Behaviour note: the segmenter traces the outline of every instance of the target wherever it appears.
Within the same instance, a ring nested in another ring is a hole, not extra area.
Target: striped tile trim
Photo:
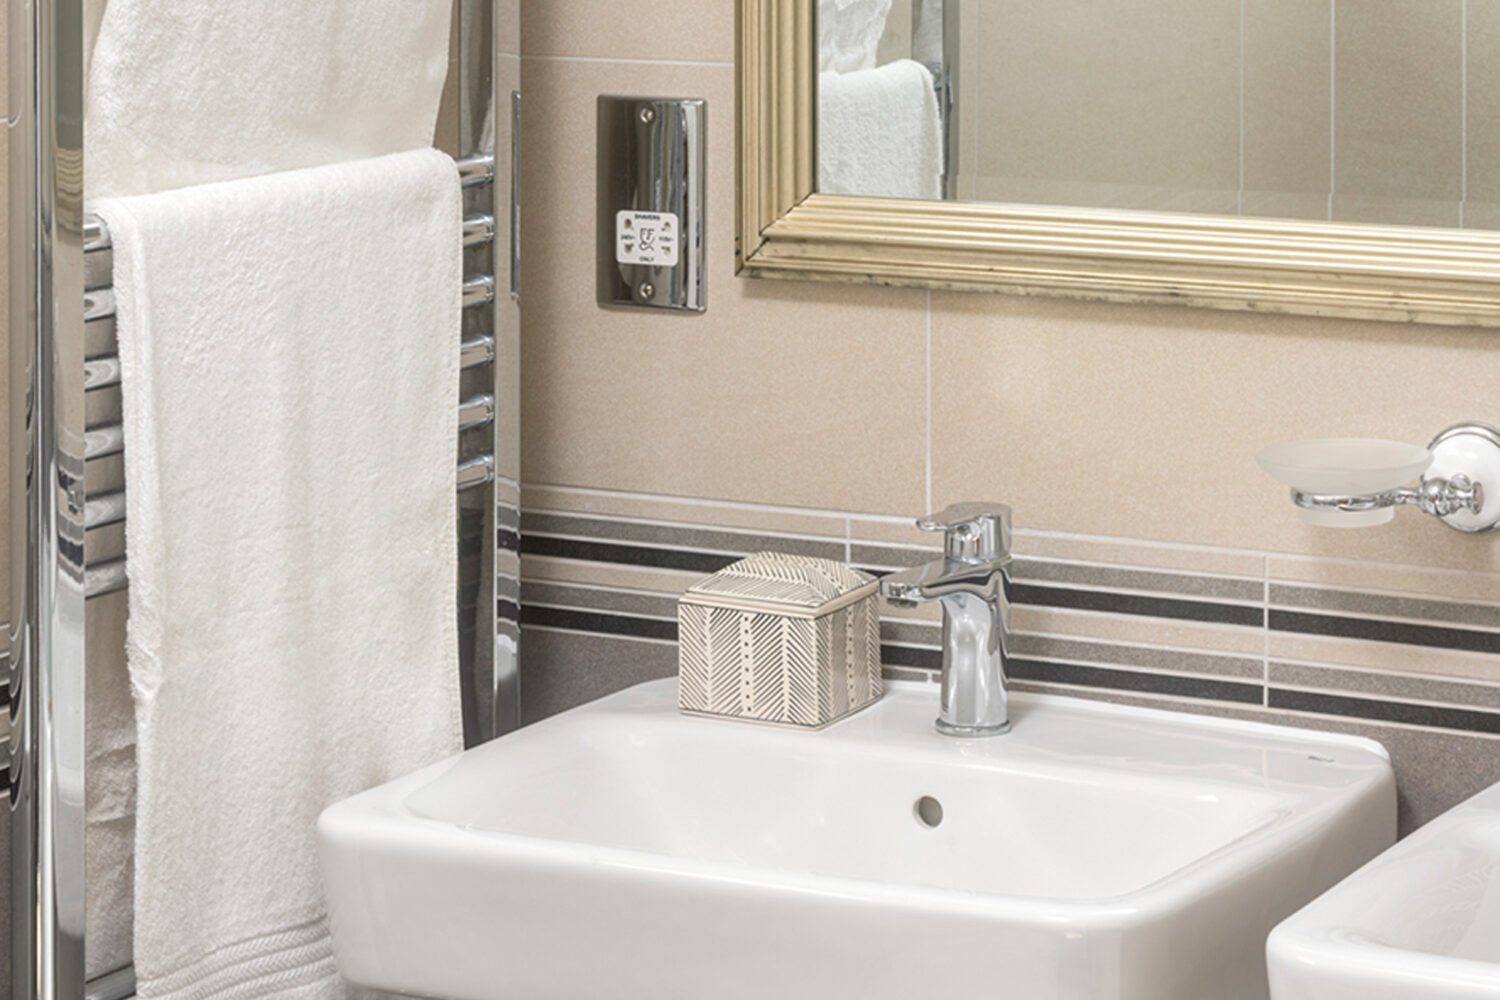
[[[1451,650],[1458,656],[1500,654],[1500,606],[1265,582],[1263,578],[1151,569],[1029,557],[1017,559],[1008,593],[1014,604],[1065,612],[1046,627],[1068,629],[1072,613],[1106,622],[1128,616],[1245,634],[1305,635],[1409,647]],[[1500,685],[1422,674],[1395,674],[1383,669],[1267,661],[1264,657],[1078,635],[1014,635],[1010,673],[1018,683],[1150,694],[1242,704],[1262,704],[1295,711],[1500,735]],[[709,574],[748,553],[768,550],[846,559],[877,576],[933,557],[933,549],[776,533],[550,513],[522,513],[522,554],[623,567]],[[521,618],[524,625],[666,642],[676,641],[675,594],[627,594],[605,588],[527,581]],[[920,620],[890,619],[882,625],[882,650],[887,676],[931,679],[941,666],[940,629]]]

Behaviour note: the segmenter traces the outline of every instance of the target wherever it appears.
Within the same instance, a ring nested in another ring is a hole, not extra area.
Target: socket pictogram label
[[[673,267],[678,263],[681,225],[678,216],[672,213],[657,213],[626,210],[616,214],[616,259],[618,264],[634,264],[661,267]]]

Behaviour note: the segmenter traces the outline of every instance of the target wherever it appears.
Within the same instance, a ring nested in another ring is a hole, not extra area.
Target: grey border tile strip
[[[521,522],[522,535],[536,534],[612,542],[630,543],[654,547],[665,546],[702,552],[736,553],[746,555],[762,551],[778,551],[844,561],[846,549],[844,540],[823,540],[717,529],[702,529],[650,523],[618,521],[550,514],[523,512]]]
[[[1262,685],[1231,681],[1138,671],[1122,670],[1072,663],[1013,658],[1009,663],[1010,676],[1017,680],[1056,683],[1129,692],[1146,692],[1195,699],[1260,705],[1262,701]]]
[[[524,533],[521,540],[521,554],[558,557],[581,561],[600,562],[709,573],[715,572],[736,561],[737,556],[583,541]]]
[[[1016,559],[1012,573],[1016,580],[1073,584],[1098,589],[1119,589],[1247,602],[1259,606],[1265,597],[1263,580],[1222,576],[1205,576],[1171,572],[1128,569],[1098,565],[1031,559]]]
[[[1009,590],[1013,603],[1161,618],[1226,624],[1261,628],[1265,619],[1264,608],[1257,606],[1236,605],[1101,591],[1079,590],[1013,582]]]
[[[883,642],[881,647],[882,665],[904,667],[930,671],[939,671],[942,665],[942,654],[940,650],[932,647],[919,647],[896,644],[888,644]]]
[[[934,674],[929,671],[904,669],[899,667],[883,666],[882,677],[886,680],[892,680],[913,681],[923,683],[933,683],[936,679]]]
[[[1353,697],[1272,687],[1268,692],[1268,707],[1273,708],[1411,725],[1423,727],[1495,734],[1500,734],[1500,713]]]
[[[676,621],[620,615],[614,615],[577,610],[524,605],[521,614],[521,625],[556,628],[571,631],[676,641],[678,626]]]
[[[1416,677],[1382,671],[1329,667],[1307,664],[1272,661],[1269,665],[1269,681],[1274,686],[1319,689],[1328,692],[1345,692],[1358,696],[1401,701],[1444,702],[1460,708],[1469,707],[1500,710],[1500,685],[1468,682],[1444,677]]]
[[[1272,583],[1269,588],[1270,604],[1285,607],[1320,611],[1345,612],[1382,618],[1396,618],[1430,622],[1477,626],[1481,628],[1500,629],[1500,606],[1496,606],[1395,596],[1381,594]]]
[[[845,554],[843,542],[820,542],[736,532],[714,531],[523,513],[522,553],[580,560],[621,563],[712,573],[735,560],[727,554],[774,550],[841,560]],[[1071,564],[1054,564],[1020,560],[1017,567],[1076,583],[1097,578],[1106,589],[1081,589],[1044,586],[1013,578],[1009,588],[1012,600],[1018,603],[1247,626],[1263,627],[1262,582],[1230,578],[1197,578],[1184,574],[1160,573]],[[1179,588],[1169,593],[1200,592],[1177,597],[1115,592],[1109,585],[1148,590],[1170,586]],[[1192,598],[1225,593],[1255,601],[1251,604],[1226,604]],[[889,571],[859,559],[860,552],[878,547],[854,546],[852,562],[878,575]],[[906,553],[914,563],[932,555],[922,549],[886,547],[881,552]],[[595,529],[609,534],[610,540],[582,537]],[[657,545],[635,543],[653,540]]]
[[[523,599],[526,604],[606,612],[674,620],[677,616],[677,598],[670,596],[626,592],[615,589],[529,581],[523,581]]]
[[[1270,608],[1267,617],[1268,628],[1274,631],[1327,636],[1487,653],[1500,654],[1500,632],[1492,632],[1370,619],[1351,618]]]
[[[1254,680],[1258,686],[1264,675],[1264,660],[1257,658],[1183,650],[1166,647],[1148,647],[1124,645],[1102,641],[1071,639],[1018,632],[1013,635],[1012,652],[1016,656],[1080,662],[1231,679]]]
[[[1262,658],[1159,647],[1128,645],[1088,639],[1075,639],[1016,631],[1011,637],[1012,656],[1074,662],[1109,667],[1128,667],[1163,672],[1255,681],[1258,685],[1263,678],[1264,662]],[[882,622],[881,634],[883,643],[893,646],[940,649],[942,628],[920,623],[898,623],[887,620]]]
[[[1268,629],[1285,632],[1500,654],[1500,633],[1483,627],[1500,619],[1500,607],[1288,585],[1271,585],[1272,602],[1307,610],[1261,607],[1262,580],[1019,559],[1009,593],[1016,604]],[[1260,703],[1264,693],[1261,658],[1017,633],[1016,679],[1241,703]],[[767,548],[842,559],[844,542],[553,515],[523,514],[522,552],[570,559],[709,573],[731,563],[737,555]],[[1410,703],[1457,701],[1500,709],[1500,686],[1278,662],[1271,684],[1281,708],[1492,733],[1500,712]],[[606,589],[529,582],[521,621],[555,628],[671,641],[675,633],[675,597],[623,594]],[[940,629],[934,624],[885,620],[882,624],[883,651],[889,668],[924,673],[940,668]],[[855,544],[854,562],[873,566],[910,565],[932,557],[933,549]],[[1333,614],[1328,611],[1476,625],[1469,628]],[[1349,694],[1296,690],[1325,687]],[[1290,703],[1323,705],[1299,709]],[[607,540],[576,534],[604,534]]]
[[[880,634],[883,642],[937,648],[941,645],[942,629],[940,625],[914,621],[897,621],[883,618],[880,622]]]

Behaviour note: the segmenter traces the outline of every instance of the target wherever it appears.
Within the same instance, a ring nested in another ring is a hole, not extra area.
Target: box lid
[[[877,583],[873,577],[834,560],[764,551],[735,562],[689,588],[681,600],[692,603],[818,616],[861,599],[874,591]]]

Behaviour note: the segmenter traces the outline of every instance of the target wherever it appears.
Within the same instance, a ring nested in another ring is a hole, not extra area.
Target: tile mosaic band
[[[1010,595],[1016,622],[1009,672],[1020,688],[1085,690],[1271,709],[1415,727],[1500,736],[1500,604],[1384,592],[1274,580],[1268,555],[1018,531]],[[524,562],[521,623],[529,627],[658,643],[676,642],[675,599],[687,583],[755,551],[780,551],[838,559],[878,575],[934,558],[933,544],[900,519],[607,494],[550,487],[541,490],[547,510],[522,509],[520,548]],[[882,660],[890,677],[932,680],[941,664],[940,627],[929,613],[891,611],[882,624]]]

